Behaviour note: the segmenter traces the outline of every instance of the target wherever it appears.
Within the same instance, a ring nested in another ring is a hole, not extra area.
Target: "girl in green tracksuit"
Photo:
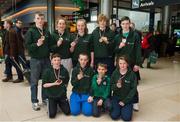
[[[131,121],[132,117],[133,109],[133,102],[134,96],[136,92],[137,88],[137,79],[135,74],[131,69],[129,66],[127,57],[123,56],[117,59],[117,68],[113,73],[111,79],[111,92],[112,94],[111,107],[110,115],[113,120],[117,120],[120,116],[124,121]]]

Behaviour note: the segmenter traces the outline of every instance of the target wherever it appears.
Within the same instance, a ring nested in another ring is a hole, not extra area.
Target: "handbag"
[[[150,54],[148,58],[148,62],[154,64],[156,63],[158,58],[158,54],[154,51],[150,52]]]

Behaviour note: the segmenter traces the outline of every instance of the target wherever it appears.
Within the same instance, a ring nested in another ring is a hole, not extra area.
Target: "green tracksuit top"
[[[120,56],[125,55],[128,57],[130,64],[137,65],[139,66],[141,63],[141,40],[137,32],[132,30],[130,30],[128,36],[126,37],[124,37],[122,33],[121,33],[117,35],[116,36],[114,40],[115,40],[115,52],[116,56]],[[126,38],[126,45],[124,47],[120,48],[119,49],[119,44],[121,43],[123,38]]]
[[[63,66],[62,64],[60,67],[60,71],[59,78],[63,81],[61,82],[63,83],[58,86],[53,86],[48,88],[44,88],[45,92],[45,93],[49,98],[53,98],[60,97],[66,95],[67,90],[66,88],[68,84],[69,80],[69,74],[67,70],[63,67]],[[56,72],[52,67],[47,69],[46,69],[43,74],[42,78],[42,82],[43,84],[48,83],[52,83],[56,81],[56,79],[57,81],[56,76],[54,72]]]
[[[74,50],[72,54],[72,59],[76,61],[77,61],[80,53],[84,53],[83,52],[88,54],[88,55],[90,59],[90,53],[93,52],[93,43],[91,37],[91,35],[90,34],[86,34],[82,36],[75,34],[73,34],[73,39],[74,41],[77,37],[78,38],[76,42],[77,42],[77,43]]]
[[[25,43],[28,50],[29,54],[32,58],[42,59],[43,58],[49,58],[50,48],[51,42],[51,38],[50,34],[48,30],[44,28],[43,30],[43,34],[45,37],[44,43],[40,46],[38,48],[37,43],[38,39],[42,36],[41,35],[37,27],[34,26],[30,28],[27,32],[25,36],[25,41],[26,39]]]
[[[111,88],[112,92],[111,93],[113,92],[113,95],[111,96],[116,96],[118,99],[126,104],[130,102],[132,102],[132,101],[137,89],[137,79],[135,74],[129,67],[128,70],[126,74],[125,73],[124,77],[120,74],[119,69],[116,69],[113,73],[111,77]],[[122,77],[123,77],[122,80],[122,84],[121,88],[118,88],[117,85],[118,80]]]
[[[99,28],[98,26],[92,33],[93,46],[94,50],[94,57],[97,58],[103,58],[112,57],[113,55],[114,46],[114,42],[113,38],[114,34],[112,30],[108,27],[106,27],[105,31],[102,32]],[[107,44],[103,42],[99,42],[99,40],[101,36],[107,37],[109,42],[109,44]]]
[[[98,75],[97,73],[96,75],[94,75],[92,80],[91,91],[90,95],[94,97],[102,98],[103,100],[107,99],[110,95],[110,79],[107,75],[103,77],[101,83],[98,85],[97,81]]]
[[[64,35],[60,35],[57,30],[56,32],[55,30],[55,32],[51,34],[52,38],[52,44],[51,49],[53,53],[57,53],[61,55],[61,59],[64,59],[71,58],[70,45],[72,41],[72,37],[70,33],[66,30],[63,34]],[[62,38],[63,39],[62,43],[58,48],[57,44],[57,41],[60,39],[58,38]]]
[[[82,94],[89,94],[91,85],[91,81],[94,74],[94,72],[92,68],[88,66],[89,67],[85,67],[83,70],[79,65],[78,63],[77,66],[73,69],[72,74],[71,83],[73,87],[72,90],[74,92]],[[79,73],[81,69],[83,72],[84,77],[83,78],[79,80],[78,81],[77,76]]]

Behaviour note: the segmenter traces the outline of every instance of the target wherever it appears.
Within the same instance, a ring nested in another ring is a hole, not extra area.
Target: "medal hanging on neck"
[[[62,35],[64,34],[59,33],[59,41],[63,41]]]
[[[99,42],[102,43],[103,41],[103,39],[105,31],[104,29],[101,35],[101,30],[99,30],[99,33],[100,37]]]
[[[122,75],[118,80],[117,83],[117,87],[120,88],[122,87],[122,80],[125,76],[126,75]]]
[[[42,41],[43,40],[45,40],[45,37],[43,33],[43,28],[42,30],[38,28],[39,33],[40,33]]]
[[[61,82],[60,77],[60,69],[58,69],[57,73],[55,69],[54,68],[54,73],[56,80],[60,83]]]

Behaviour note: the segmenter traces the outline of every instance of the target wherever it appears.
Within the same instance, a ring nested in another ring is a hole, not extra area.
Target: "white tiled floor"
[[[180,56],[178,53],[175,58],[167,59],[169,58],[160,58],[157,64],[151,66],[154,68],[150,69],[144,68],[140,71],[142,79],[140,82],[138,87],[140,96],[140,112],[134,112],[133,120],[136,121],[180,121]],[[59,112],[54,120],[48,118],[46,108],[42,107],[40,111],[33,111],[31,107],[30,96],[30,91],[28,83],[26,82],[15,84],[11,82],[6,83],[0,82],[0,121],[104,121],[111,121],[111,120],[108,114],[103,115],[99,118],[90,117],[86,117],[82,115],[76,117],[70,116],[66,116]],[[1,80],[3,77],[3,73],[4,65],[1,63],[0,72]],[[68,91],[68,96],[69,96],[71,88],[69,86]],[[174,60],[179,61],[173,63],[173,59]],[[39,95],[40,97],[40,92]]]

